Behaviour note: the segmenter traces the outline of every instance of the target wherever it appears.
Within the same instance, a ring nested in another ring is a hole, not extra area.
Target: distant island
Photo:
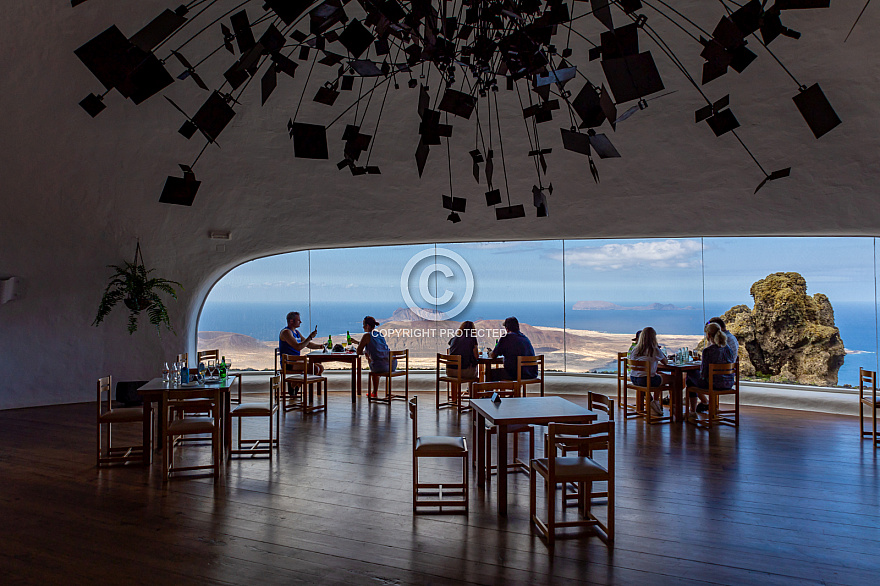
[[[692,306],[678,307],[672,304],[667,304],[655,303],[645,306],[622,306],[608,301],[592,300],[586,301],[579,301],[574,304],[572,309],[588,311],[593,310],[606,310],[655,311],[692,310],[696,309]]]

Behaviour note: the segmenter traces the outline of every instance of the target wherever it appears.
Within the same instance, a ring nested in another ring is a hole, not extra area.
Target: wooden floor
[[[358,584],[527,583],[582,582],[600,584],[880,584],[880,453],[857,437],[857,418],[762,408],[744,408],[742,429],[698,430],[690,426],[647,426],[640,421],[619,422],[617,432],[617,531],[613,551],[588,532],[558,543],[552,553],[528,525],[528,480],[522,474],[511,478],[510,517],[496,517],[494,492],[471,487],[472,510],[468,516],[413,516],[411,508],[411,425],[402,402],[389,406],[350,403],[347,393],[331,393],[329,414],[305,419],[293,413],[282,420],[281,447],[277,459],[232,461],[217,484],[208,478],[162,484],[160,467],[94,468],[94,406],[89,404],[0,411],[0,584],[121,583],[168,584],[252,584],[301,583]],[[468,434],[471,415],[458,416],[450,410],[435,412],[432,395],[421,395],[420,434]]]

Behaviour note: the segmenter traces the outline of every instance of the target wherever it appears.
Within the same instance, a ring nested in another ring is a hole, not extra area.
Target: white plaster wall
[[[107,97],[108,110],[91,120],[76,103],[100,86],[72,51],[114,22],[129,36],[173,1],[91,0],[73,9],[67,0],[5,0],[0,18],[0,277],[15,275],[23,280],[22,298],[0,307],[0,408],[93,400],[95,379],[109,373],[119,380],[154,377],[161,362],[179,351],[194,351],[196,312],[212,282],[236,264],[263,255],[306,248],[443,241],[644,236],[878,234],[878,42],[872,34],[880,15],[873,5],[848,43],[842,41],[863,3],[852,0],[833,1],[831,9],[789,13],[785,24],[805,33],[800,42],[782,38],[771,46],[805,85],[819,81],[845,123],[817,142],[790,101],[797,87],[762,50],[748,71],[711,83],[706,92],[714,100],[729,92],[743,137],[768,171],[792,165],[792,177],[752,194],[762,175],[730,135],[717,140],[707,127],[691,122],[701,100],[651,44],[668,89],[676,91],[608,133],[625,158],[598,162],[603,183],[593,184],[583,157],[561,150],[556,120],[541,127],[554,152],[549,161],[553,189],[550,218],[497,222],[481,202],[485,189],[470,177],[469,138],[453,154],[454,194],[472,196],[463,223],[446,223],[439,196],[449,191],[444,148],[433,149],[424,178],[417,178],[413,156],[416,145],[416,90],[390,91],[372,160],[384,174],[354,178],[335,169],[335,157],[341,158],[341,124],[330,130],[331,161],[294,160],[285,126],[297,103],[303,68],[295,81],[282,78],[270,103],[260,109],[258,83],[248,90],[232,124],[220,135],[221,149],[209,149],[195,170],[203,184],[192,209],[157,203],[166,174],[177,174],[176,163],[190,163],[203,144],[176,134],[182,118],[159,95],[136,107],[113,92]],[[183,282],[187,288],[171,312],[178,336],[142,329],[132,337],[126,333],[124,312],[115,313],[98,329],[90,325],[109,273],[105,265],[131,258],[139,237],[147,264],[161,276]],[[521,119],[515,110],[502,118],[512,199],[532,212],[530,190],[535,178]],[[174,84],[164,92],[192,113],[206,97],[188,80]],[[711,30],[720,13],[717,3],[690,0],[673,3],[700,16],[700,23]],[[700,70],[699,46],[678,41],[672,45],[694,72]],[[207,235],[214,228],[233,232],[225,253],[217,253]],[[326,107],[310,102],[310,88],[299,119],[326,114]],[[204,76],[212,86],[226,64],[225,59]],[[678,39],[660,17],[648,16],[652,25]],[[470,138],[473,126],[456,121],[457,134]],[[587,76],[600,83],[599,64],[588,64]],[[501,103],[516,104],[512,94],[501,91]],[[255,0],[247,8],[255,16],[263,3]],[[595,37],[600,29],[590,23],[588,33]]]

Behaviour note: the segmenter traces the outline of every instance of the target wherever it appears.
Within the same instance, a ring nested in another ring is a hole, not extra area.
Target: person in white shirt
[[[639,386],[646,386],[650,375],[651,387],[659,387],[672,382],[671,376],[663,373],[657,374],[657,367],[658,363],[667,364],[667,359],[658,345],[656,333],[652,327],[647,327],[642,329],[637,342],[628,355],[629,360],[642,359],[647,361],[647,370],[635,366],[631,367],[630,377],[633,384]],[[661,391],[656,391],[650,407],[655,415],[663,417],[663,408],[661,402]]]

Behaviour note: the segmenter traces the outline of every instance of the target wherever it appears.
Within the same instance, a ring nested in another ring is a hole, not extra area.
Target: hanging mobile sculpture
[[[382,173],[370,160],[388,92],[405,80],[410,90],[418,87],[416,107],[420,121],[414,157],[421,177],[433,148],[446,144],[450,193],[441,197],[449,222],[458,223],[468,201],[452,193],[451,143],[454,129],[463,134],[464,120],[474,125],[473,174],[476,181],[485,178],[487,206],[494,207],[497,220],[525,217],[525,205],[511,202],[499,109],[499,84],[517,96],[537,177],[531,198],[538,217],[548,216],[553,185],[545,182],[554,131],[544,131],[556,115],[567,119],[560,131],[562,148],[585,156],[592,178],[600,181],[596,160],[621,156],[606,134],[597,130],[606,123],[613,129],[663,95],[665,88],[651,51],[641,47],[645,39],[666,56],[707,104],[695,112],[695,123],[705,122],[718,138],[731,133],[764,175],[755,193],[768,182],[789,176],[790,167],[768,173],[735,130],[741,125],[731,109],[729,95],[711,99],[703,87],[732,70],[741,74],[759,55],[751,49],[771,55],[798,88],[792,100],[817,139],[841,123],[819,85],[803,85],[768,47],[780,36],[798,40],[801,34],[782,25],[784,11],[830,7],[830,0],[751,0],[742,5],[726,0],[717,2],[723,13],[713,31],[704,30],[671,3],[660,0],[595,0],[569,3],[561,0],[410,0],[322,0],[196,0],[163,12],[129,38],[113,25],[74,52],[104,87],[103,93],[91,93],[79,104],[93,118],[105,110],[104,98],[113,88],[136,105],[154,96],[176,81],[167,66],[183,68],[176,78],[209,95],[192,116],[166,97],[184,118],[178,133],[190,140],[198,131],[207,142],[190,165],[181,164],[182,177],[168,176],[159,202],[191,206],[200,185],[194,173],[196,162],[233,119],[251,82],[259,77],[261,105],[266,103],[278,87],[278,74],[294,78],[300,66],[309,66],[296,109],[286,124],[296,158],[329,159],[332,151],[342,153],[337,167],[356,176]],[[691,39],[705,62],[698,82],[649,22],[648,15],[670,21]],[[310,90],[314,99],[337,114],[330,122],[299,119],[300,105]],[[206,62],[229,53],[234,59],[213,88],[198,71]],[[328,131],[354,108],[354,122],[342,128],[341,149],[328,144]],[[571,43],[572,34],[592,45],[585,60],[576,60]],[[365,132],[364,121],[375,100],[379,112],[371,135]],[[586,33],[588,18],[600,22],[598,39],[590,40]],[[502,197],[494,172],[499,157],[506,197]],[[441,80],[433,89],[418,79],[435,74]],[[209,46],[195,47],[196,39],[205,39]],[[598,63],[587,75],[588,62]],[[568,88],[580,84],[577,94]],[[73,7],[87,0],[72,0]]]

